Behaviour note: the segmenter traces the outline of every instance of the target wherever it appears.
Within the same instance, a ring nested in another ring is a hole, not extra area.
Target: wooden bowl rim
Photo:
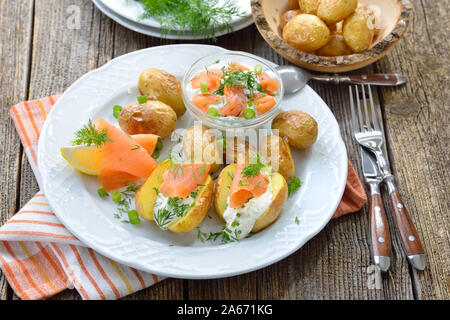
[[[320,56],[298,50],[286,43],[283,38],[273,31],[269,25],[262,9],[261,0],[251,0],[252,14],[256,25],[260,33],[273,49],[287,59],[295,63],[320,71],[328,71],[332,70],[341,71],[348,71],[363,67],[379,59],[391,49],[405,33],[410,20],[413,7],[409,0],[397,0],[402,6],[398,22],[392,31],[382,40],[370,49],[362,53],[357,53],[349,55],[332,57]]]

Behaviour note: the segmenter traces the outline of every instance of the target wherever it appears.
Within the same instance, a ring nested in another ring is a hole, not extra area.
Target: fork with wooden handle
[[[394,213],[394,220],[402,242],[402,246],[411,265],[418,270],[424,270],[425,266],[425,260],[424,251],[420,240],[411,218],[397,189],[394,178],[392,174],[382,148],[384,142],[384,138],[381,127],[381,112],[378,106],[374,104],[370,85],[360,85],[361,93],[356,100],[357,104],[356,108],[360,125],[360,128],[354,132],[355,139],[363,147],[373,152],[375,156],[384,181],[387,185],[390,198],[390,203]],[[354,87],[356,93],[360,92],[356,84]],[[367,87],[368,95],[368,99],[366,96],[365,87]]]

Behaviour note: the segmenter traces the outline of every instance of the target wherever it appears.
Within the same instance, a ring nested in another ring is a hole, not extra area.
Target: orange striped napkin
[[[15,215],[0,228],[0,266],[9,283],[17,295],[23,299],[41,299],[49,297],[68,288],[75,288],[80,294],[83,299],[117,299],[152,285],[164,278],[155,275],[143,272],[117,263],[103,256],[88,248],[69,232],[58,220],[52,211],[44,194],[39,192]],[[47,114],[59,96],[51,96],[43,99],[21,103],[11,108],[11,114],[38,183],[41,179],[37,168],[36,158],[39,134]]]
[[[144,272],[116,263],[88,248],[68,231],[58,220],[52,211],[43,192],[38,192],[22,209],[0,228],[0,266],[9,283],[17,295],[23,299],[41,299],[49,297],[68,288],[75,288],[83,299],[117,299],[152,285],[164,278]],[[11,108],[11,115],[39,185],[41,180],[37,167],[36,157],[39,134],[48,113],[59,96],[52,96],[42,99],[20,103]],[[333,218],[359,210],[367,200],[363,187],[353,167],[349,162],[347,186],[340,204]]]

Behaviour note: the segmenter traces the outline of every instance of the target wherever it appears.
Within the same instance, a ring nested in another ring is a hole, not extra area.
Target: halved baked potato
[[[183,217],[177,218],[170,223],[167,228],[171,231],[177,233],[185,233],[193,230],[203,221],[210,207],[212,200],[214,185],[213,181],[210,175],[208,175],[200,188],[194,200],[194,204]],[[153,215],[153,210],[157,195],[158,190],[163,181],[163,175],[169,168],[172,163],[169,160],[159,163],[145,183],[139,190],[136,195],[135,201],[136,209],[140,217],[147,220],[154,220]]]
[[[277,135],[270,135],[265,137],[264,137],[260,143],[260,154],[267,160],[267,164],[271,166],[274,171],[280,173],[286,180],[290,180],[294,176],[295,172],[295,165],[291,154],[291,150],[288,143],[284,139]]]
[[[217,143],[215,135],[208,131],[207,127],[203,125],[194,125],[187,129],[184,135],[183,142],[183,149],[184,153],[188,159],[192,159],[196,162],[197,161],[204,161],[211,165],[210,172],[213,173],[217,171],[221,166],[223,161],[222,158],[222,152],[220,152],[219,147]]]
[[[279,216],[288,195],[288,189],[286,181],[281,174],[277,173],[270,174],[272,185],[272,202],[267,210],[259,216],[252,229],[252,232],[258,232],[273,223]],[[214,206],[217,213],[220,218],[225,221],[223,218],[223,214],[226,208],[232,179],[236,169],[236,164],[230,164],[221,171],[216,183],[214,195]]]

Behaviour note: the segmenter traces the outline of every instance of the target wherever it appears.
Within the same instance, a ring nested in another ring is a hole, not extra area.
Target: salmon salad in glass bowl
[[[195,62],[185,75],[183,81],[183,99],[186,106],[197,118],[209,126],[217,128],[251,128],[260,126],[274,118],[279,111],[279,105],[283,96],[283,86],[279,75],[275,69],[262,60],[252,55],[244,53],[225,53],[220,55],[213,55],[204,57]]]

